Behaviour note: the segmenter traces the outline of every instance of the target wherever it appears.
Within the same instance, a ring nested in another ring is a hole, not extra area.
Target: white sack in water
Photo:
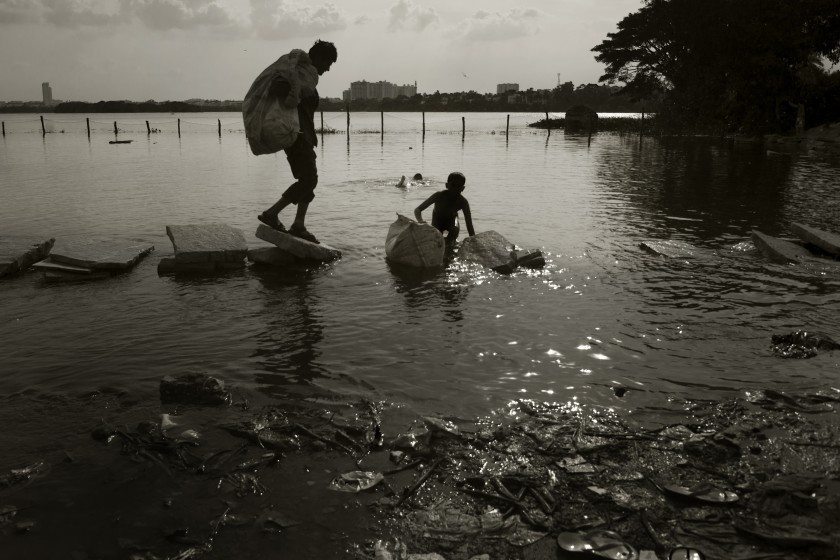
[[[397,220],[390,226],[386,240],[386,255],[389,261],[396,264],[425,268],[442,266],[445,250],[445,242],[442,234],[431,225],[418,223],[404,216],[398,214]]]

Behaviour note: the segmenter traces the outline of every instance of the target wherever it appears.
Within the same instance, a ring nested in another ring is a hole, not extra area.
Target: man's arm
[[[414,214],[417,222],[423,223],[424,221],[421,216],[421,212],[430,206],[435,200],[437,192],[428,198],[415,209]]]
[[[465,203],[463,209],[464,218],[466,223],[469,236],[474,236],[475,232],[473,226],[469,204],[465,199]]]
[[[273,81],[270,87],[269,93],[278,99],[280,104],[288,108],[296,107],[299,103],[299,95],[293,95],[293,88],[289,81],[282,77],[278,76]]]

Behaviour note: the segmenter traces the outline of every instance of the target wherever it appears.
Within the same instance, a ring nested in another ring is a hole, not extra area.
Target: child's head
[[[464,190],[466,181],[465,177],[462,173],[458,172],[453,172],[448,175],[446,186],[447,190],[453,190],[459,193]]]

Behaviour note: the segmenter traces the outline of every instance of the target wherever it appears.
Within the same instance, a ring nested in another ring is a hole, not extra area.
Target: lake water
[[[804,328],[840,334],[840,273],[835,265],[793,266],[770,263],[747,242],[751,229],[788,237],[793,221],[840,231],[839,156],[807,150],[790,151],[719,139],[666,139],[602,133],[588,136],[528,129],[542,114],[512,115],[510,137],[504,138],[505,114],[466,114],[466,136],[461,140],[461,114],[427,114],[427,133],[423,142],[420,113],[387,113],[382,137],[379,113],[352,114],[352,135],[326,134],[317,150],[320,182],[306,222],[312,232],[344,253],[340,262],[310,271],[268,271],[252,268],[212,277],[158,276],[156,262],[173,253],[165,225],[222,222],[242,229],[255,247],[256,215],[275,201],[292,180],[284,156],[252,156],[246,144],[239,114],[182,114],[182,138],[177,137],[177,115],[94,115],[89,141],[83,115],[47,115],[48,134],[42,138],[38,115],[2,115],[8,134],[0,140],[0,234],[31,234],[70,240],[94,238],[151,242],[157,249],[129,274],[86,284],[47,284],[37,272],[3,281],[0,293],[0,367],[4,453],[0,467],[13,468],[57,446],[64,437],[87,442],[91,419],[62,398],[106,390],[130,394],[154,416],[160,378],[200,371],[220,377],[252,400],[269,403],[276,399],[366,398],[390,403],[406,417],[429,414],[472,419],[519,398],[561,402],[570,400],[627,411],[660,412],[675,398],[719,399],[761,388],[801,391],[840,386],[840,353],[824,354],[809,360],[781,360],[770,352],[770,335]],[[441,273],[408,275],[391,270],[385,260],[384,239],[396,213],[408,215],[455,170],[465,173],[476,231],[496,230],[521,247],[542,249],[549,261],[545,269],[504,276],[455,263]],[[640,241],[674,239],[695,246],[695,257],[686,261],[652,256],[639,249]],[[396,181],[421,172],[428,182],[402,191]],[[325,114],[325,125],[343,131],[345,114]],[[130,144],[110,146],[114,119]],[[622,399],[613,394],[616,384],[630,389]],[[145,119],[160,133],[146,134]]]
[[[773,153],[755,145],[703,139],[681,140],[598,134],[591,138],[525,128],[541,115],[514,115],[509,141],[504,136],[505,114],[467,114],[467,137],[461,141],[459,114],[428,114],[425,143],[421,141],[419,113],[387,114],[384,134],[327,134],[317,149],[320,181],[308,218],[309,229],[345,254],[336,264],[306,273],[245,271],[213,278],[158,277],[156,261],[172,252],[165,225],[221,221],[242,229],[254,246],[255,215],[274,201],[292,179],[284,157],[251,155],[237,114],[187,115],[181,138],[174,134],[175,115],[95,115],[95,122],[119,121],[129,145],[109,145],[107,129],[84,135],[84,117],[52,115],[65,132],[40,137],[37,115],[6,115],[7,136],[0,143],[0,221],[3,233],[151,242],[157,250],[129,275],[84,285],[46,285],[37,273],[2,283],[3,394],[32,389],[48,392],[77,392],[107,385],[152,394],[163,375],[199,369],[269,394],[313,387],[398,402],[421,413],[476,415],[514,398],[570,399],[617,406],[646,406],[671,394],[716,397],[754,387],[800,389],[839,383],[837,357],[793,362],[775,359],[769,351],[770,334],[800,328],[837,332],[840,303],[838,272],[773,264],[741,244],[753,229],[784,237],[796,220],[827,229],[840,229],[837,156]],[[542,249],[549,261],[545,270],[504,276],[453,265],[442,274],[410,277],[393,273],[384,260],[384,237],[396,213],[406,214],[441,186],[452,170],[463,171],[477,231],[494,229],[522,247]],[[668,260],[643,253],[639,241],[672,238],[697,247],[694,260]],[[379,113],[352,114],[353,131],[379,129]],[[422,172],[429,184],[402,190],[393,187],[400,176]],[[610,388],[616,383],[634,388],[632,398],[617,401]],[[344,124],[344,114],[326,114],[326,124]],[[144,119],[163,132],[146,136]],[[222,120],[223,136],[216,137],[216,116]]]

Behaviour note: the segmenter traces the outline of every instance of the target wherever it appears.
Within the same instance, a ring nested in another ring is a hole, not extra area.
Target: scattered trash
[[[680,497],[689,498],[704,502],[713,503],[721,503],[726,504],[735,502],[739,499],[738,495],[731,491],[726,490],[722,490],[710,484],[702,484],[690,488],[684,486],[663,484],[658,486],[664,491]]]
[[[329,483],[328,488],[332,490],[344,492],[358,492],[368,490],[384,480],[382,473],[365,471],[354,471],[342,474],[335,478]]]
[[[596,473],[596,468],[585,460],[582,456],[573,456],[564,458],[557,462],[558,466],[566,471],[566,472],[575,474],[582,473]]]
[[[564,532],[559,534],[557,538],[558,544],[562,549],[571,552],[580,552],[614,560],[638,560],[638,553],[632,546],[623,541],[621,537],[613,531],[597,529],[586,533],[578,533]]]

